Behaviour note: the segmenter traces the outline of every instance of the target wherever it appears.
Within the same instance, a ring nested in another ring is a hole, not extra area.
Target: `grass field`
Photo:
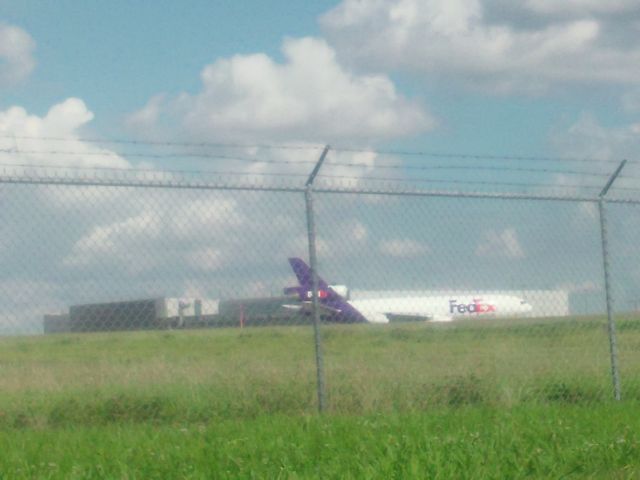
[[[639,396],[640,324],[633,319],[621,319],[618,326],[624,402],[612,402],[608,342],[602,318],[557,321],[442,325],[406,324],[383,326],[327,326],[323,328],[328,405],[328,414],[317,417],[312,329],[303,326],[213,330],[110,333],[7,338],[0,340],[0,478],[309,478],[424,478],[482,478],[549,477],[638,478],[640,474],[640,435]]]

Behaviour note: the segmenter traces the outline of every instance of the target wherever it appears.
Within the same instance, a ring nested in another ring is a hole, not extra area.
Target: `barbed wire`
[[[603,189],[603,185],[573,184],[553,184],[513,182],[488,181],[474,180],[446,179],[411,178],[359,176],[338,176],[321,174],[317,177],[335,180],[370,181],[406,183],[424,183],[439,184],[472,185],[479,185],[497,187],[514,187],[558,189],[567,188],[577,188],[599,190]],[[636,192],[640,192],[640,188],[636,188],[617,186],[612,189]]]
[[[490,171],[529,173],[561,174],[572,175],[593,176],[603,178],[608,178],[611,173],[585,171],[556,169],[520,167],[492,166],[476,165],[428,165],[424,166],[408,165],[368,165],[360,163],[342,163],[328,162],[324,165],[329,165],[343,167],[348,167],[375,168],[391,170],[412,170],[419,171],[442,170]]]
[[[6,175],[7,169],[41,169],[45,171],[54,171],[67,173],[80,172],[104,171],[112,173],[134,174],[171,175],[186,177],[214,175],[229,176],[260,177],[295,177],[300,178],[307,177],[308,173],[278,172],[257,172],[222,170],[209,171],[201,170],[158,169],[144,168],[125,168],[98,166],[67,166],[36,164],[0,164],[0,168]],[[569,183],[561,184],[510,182],[451,179],[442,179],[407,177],[388,177],[362,176],[320,174],[318,177],[328,179],[342,181],[347,180],[393,182],[398,184],[407,183],[422,183],[468,185],[479,185],[499,187],[503,186],[510,187],[545,188],[559,189],[564,188],[578,188],[601,189],[603,186]],[[619,187],[617,188],[638,191],[638,189]]]
[[[363,176],[346,176],[318,175],[318,177],[336,180],[351,180],[368,181],[408,183],[422,183],[445,184],[468,185],[502,186],[517,187],[550,188],[559,188],[563,187],[601,189],[601,186],[589,185],[559,185],[536,183],[510,182],[500,182],[475,180],[441,179],[415,178],[398,178]]]
[[[85,156],[96,157],[105,156],[112,157],[152,159],[169,159],[190,158],[239,161],[247,163],[280,164],[286,165],[309,164],[315,164],[316,160],[265,160],[245,157],[214,154],[182,153],[146,153],[132,152],[122,153],[106,151],[88,152],[72,151],[50,150],[21,150],[15,149],[0,149],[0,153],[14,154],[19,156],[30,155],[76,156]]]
[[[109,150],[89,151],[50,149],[19,149],[17,143],[15,147],[0,149],[0,153],[22,157],[35,155],[40,156],[108,157],[149,159],[153,160],[178,159],[225,160],[231,162],[241,162],[253,165],[272,165],[295,166],[316,164],[316,159],[271,159],[207,152],[118,152]],[[608,178],[611,174],[589,170],[567,169],[527,166],[463,164],[433,164],[421,165],[398,163],[382,163],[378,161],[372,163],[337,161],[335,157],[324,164],[329,167],[369,169],[412,172],[461,171],[472,174],[483,172],[578,176],[585,177]],[[578,183],[552,183],[501,181],[498,177],[491,180],[469,180],[457,178],[418,178],[357,175],[331,175],[324,172],[319,176],[325,179],[404,183],[422,183],[476,186],[480,185],[497,188],[507,187],[563,189],[600,189],[603,186]],[[208,175],[259,177],[306,177],[308,173],[219,170],[199,170],[109,167],[105,166],[91,166],[28,164],[0,165],[0,167],[56,169],[70,171],[99,171],[164,174],[185,176]],[[40,140],[114,143],[144,146],[202,147],[273,148],[308,150],[318,149],[318,146],[259,144],[254,145],[225,143],[155,142],[122,139],[110,140],[64,137],[9,136],[0,134],[0,138]],[[391,150],[356,149],[344,147],[334,147],[332,151],[359,152],[369,152],[379,154],[425,156],[463,160],[480,160],[492,161],[515,160],[556,161],[591,161],[595,159],[579,159],[505,155],[484,155]],[[623,174],[620,180],[640,180],[638,176]],[[616,186],[616,190],[638,192],[638,188]],[[610,164],[618,161],[600,159]]]
[[[640,180],[640,176],[633,175],[629,175],[622,173],[621,173],[618,178],[619,179],[638,180]]]
[[[68,186],[82,187],[87,186],[152,188],[223,190],[302,193],[307,190],[302,186],[251,183],[233,184],[218,180],[214,183],[188,180],[164,179],[151,180],[147,179],[131,179],[121,178],[79,177],[58,176],[0,175],[0,183],[17,184]],[[599,202],[597,195],[580,196],[577,192],[558,193],[515,192],[472,190],[465,190],[401,189],[387,181],[387,185],[380,187],[370,187],[364,184],[356,189],[334,185],[320,186],[315,189],[318,193],[338,193],[368,195],[398,195],[458,198],[478,198],[532,200],[581,202]],[[612,196],[607,198],[607,202],[611,203],[640,205],[640,200],[633,198],[624,198]]]
[[[608,163],[619,164],[620,160],[607,158],[585,157],[573,157],[533,156],[510,154],[476,154],[449,152],[443,152],[420,150],[413,151],[409,150],[379,149],[360,149],[348,147],[332,146],[332,150],[339,152],[362,153],[373,153],[383,155],[410,156],[438,158],[448,158],[463,159],[486,160],[523,161],[546,162],[575,162],[598,163]],[[635,160],[629,160],[628,163],[639,163]]]
[[[325,145],[316,145],[264,143],[257,142],[253,143],[221,142],[169,141],[123,139],[109,139],[93,137],[73,137],[14,135],[0,134],[0,139],[53,141],[60,142],[78,141],[82,142],[104,144],[123,144],[141,146],[174,147],[203,148],[256,149],[321,151]],[[488,154],[453,152],[442,152],[426,150],[378,149],[363,147],[356,147],[345,145],[332,145],[330,149],[334,152],[355,153],[370,153],[380,155],[407,156],[430,158],[507,161],[562,162],[608,163],[615,164],[621,161],[609,158],[556,156],[507,154]],[[628,163],[638,164],[638,160],[629,160]]]
[[[76,141],[89,143],[112,144],[123,144],[143,146],[182,147],[203,148],[207,147],[214,148],[253,148],[291,150],[322,150],[324,145],[277,144],[259,143],[208,142],[159,141],[149,140],[119,139],[108,139],[93,137],[64,137],[48,136],[6,135],[0,134],[0,138],[22,140],[38,140],[62,142],[69,141]]]
[[[42,165],[0,164],[0,180],[17,174],[9,170],[25,169],[17,175],[40,177],[43,173],[48,174],[53,171],[56,178],[77,179],[88,179],[86,173],[93,171],[106,171],[116,174],[123,174],[119,176],[104,177],[126,181],[129,174],[135,180],[135,174],[142,174],[151,175],[145,179],[152,182],[167,176],[175,177],[171,179],[180,182],[191,182],[194,178],[207,176],[220,177],[242,177],[246,179],[268,178],[306,178],[308,173],[258,172],[236,171],[229,170],[217,171],[160,170],[148,169],[129,169],[110,167],[66,167]],[[598,185],[567,183],[554,183],[512,182],[473,180],[393,177],[356,176],[319,174],[319,178],[340,182],[345,181],[383,182],[395,189],[408,184],[431,184],[474,187],[509,188],[545,189],[558,191],[564,189],[586,189],[592,191],[600,191],[602,186]],[[640,189],[614,185],[613,190],[640,193]],[[43,171],[28,171],[41,168]],[[83,175],[74,175],[79,172]]]
[[[131,174],[173,175],[186,177],[191,176],[223,175],[253,177],[258,176],[281,177],[307,177],[308,173],[274,172],[255,172],[239,171],[217,170],[213,171],[193,170],[185,170],[165,169],[161,170],[153,169],[105,167],[98,166],[92,167],[73,166],[71,167],[46,165],[39,164],[0,164],[0,168],[5,175],[8,169],[41,169],[44,171],[61,171],[67,173],[71,173],[75,171],[86,173],[86,172],[99,171],[114,173]]]
[[[178,170],[130,169],[110,167],[67,167],[43,165],[15,164],[0,164],[3,174],[7,174],[7,169],[41,169],[45,171],[56,171],[71,175],[75,172],[80,172],[84,174],[88,172],[105,171],[112,173],[129,174],[145,174],[161,176],[166,175],[180,176],[184,178],[201,176],[234,176],[250,178],[255,177],[290,178],[305,178],[309,175],[305,173],[277,172],[255,172],[224,170],[207,171],[197,170]],[[597,185],[570,183],[546,183],[487,181],[475,180],[393,177],[357,176],[321,174],[317,177],[338,181],[368,181],[394,183],[398,185],[411,183],[442,184],[495,187],[544,188],[559,190],[564,188],[601,190],[602,186]],[[615,185],[613,189],[640,193],[640,189]]]
[[[284,160],[253,158],[218,154],[194,153],[181,153],[176,152],[168,153],[148,153],[132,152],[120,153],[108,151],[101,151],[87,152],[64,150],[20,150],[12,147],[11,149],[0,149],[0,153],[10,154],[19,156],[32,155],[71,156],[80,156],[99,157],[103,156],[112,157],[151,159],[173,159],[188,158],[214,160],[223,160],[236,161],[253,164],[292,165],[314,165],[316,160]],[[361,163],[328,161],[325,165],[330,166],[352,168],[372,168],[388,170],[405,170],[422,171],[445,170],[484,171],[572,175],[604,178],[608,177],[610,173],[561,169],[522,167],[476,165],[406,165],[398,164],[388,165],[375,163],[374,165]],[[625,178],[636,178],[629,176]]]

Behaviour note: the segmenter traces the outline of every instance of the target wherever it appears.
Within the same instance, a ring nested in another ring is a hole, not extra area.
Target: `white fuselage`
[[[473,318],[503,316],[518,316],[532,311],[532,306],[521,298],[509,295],[457,295],[453,294],[444,296],[413,296],[352,300],[348,302],[356,309],[371,323],[388,323],[391,316],[422,318],[432,321],[450,321],[456,318]]]

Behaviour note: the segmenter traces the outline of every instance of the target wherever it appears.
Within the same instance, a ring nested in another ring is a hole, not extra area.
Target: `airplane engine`
[[[350,299],[350,292],[347,286],[343,285],[330,285],[331,290],[332,289],[339,295],[345,299],[348,300]]]

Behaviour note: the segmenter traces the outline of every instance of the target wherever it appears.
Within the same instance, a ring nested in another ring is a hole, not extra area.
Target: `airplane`
[[[349,299],[348,290],[345,286],[328,284],[318,276],[318,304],[321,316],[329,321],[340,323],[389,323],[391,319],[422,320],[436,322],[447,322],[460,318],[469,318],[507,316],[516,316],[531,312],[532,306],[522,298],[510,295],[495,294],[487,295],[477,295],[461,294],[430,296],[410,296],[353,300]],[[282,306],[309,314],[312,310],[312,299],[313,295],[311,269],[301,258],[293,257],[288,259],[298,281],[298,286],[285,288],[285,295],[298,297],[300,304]]]

